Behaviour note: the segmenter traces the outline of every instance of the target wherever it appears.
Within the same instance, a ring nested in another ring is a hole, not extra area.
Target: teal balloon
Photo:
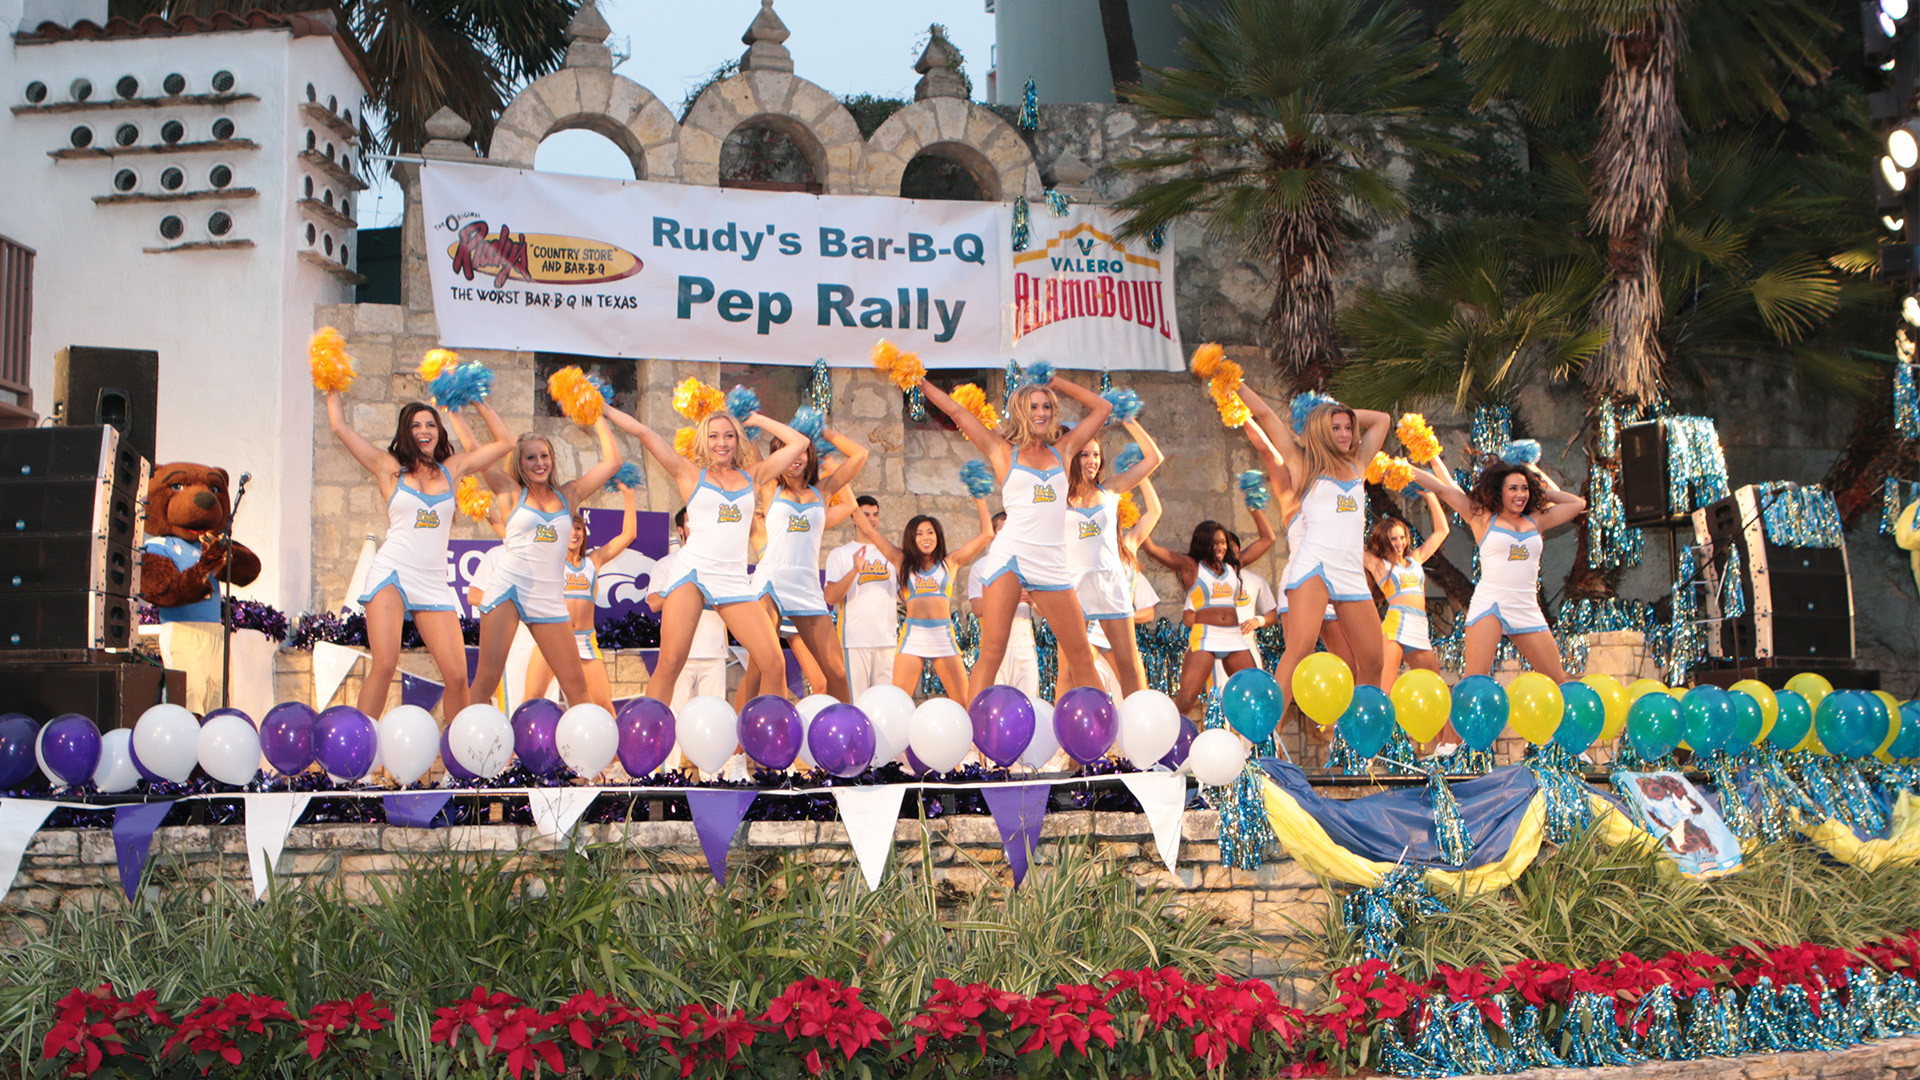
[[[1781,750],[1791,750],[1804,740],[1813,723],[1812,711],[1805,698],[1795,690],[1775,690],[1777,706],[1776,723],[1769,733],[1768,739],[1773,746]]]
[[[1735,717],[1733,732],[1725,748],[1730,752],[1743,752],[1754,745],[1764,724],[1764,713],[1758,701],[1744,691],[1727,691]]]
[[[1355,687],[1353,699],[1345,713],[1337,721],[1338,730],[1351,748],[1363,758],[1375,755],[1385,747],[1395,727],[1395,716],[1392,704],[1386,692],[1375,686],[1363,684]]]
[[[1683,731],[1683,711],[1680,702],[1663,693],[1649,693],[1634,702],[1628,713],[1626,729],[1627,736],[1636,753],[1643,759],[1651,761],[1667,756],[1677,747]]]
[[[1920,758],[1920,703],[1910,701],[1902,704],[1900,708],[1901,727],[1893,742],[1888,748],[1888,755],[1896,760]]]
[[[1733,732],[1735,721],[1731,699],[1724,689],[1713,686],[1696,686],[1687,692],[1681,703],[1683,715],[1683,738],[1700,758],[1726,748]]]
[[[1238,672],[1229,678],[1222,691],[1222,710],[1229,723],[1237,732],[1256,745],[1268,741],[1282,718],[1284,704],[1278,684],[1270,674],[1258,668],[1249,668]]]
[[[1604,727],[1605,713],[1604,702],[1592,687],[1579,681],[1570,681],[1561,685],[1564,707],[1561,723],[1554,732],[1553,740],[1574,755],[1583,752],[1593,743]]]
[[[1509,702],[1505,691],[1491,676],[1475,675],[1461,679],[1452,691],[1452,722],[1467,748],[1476,751],[1489,751],[1506,727],[1509,715]]]
[[[1815,728],[1823,746],[1836,757],[1855,758],[1871,755],[1878,747],[1885,730],[1884,709],[1878,700],[1861,691],[1834,691],[1823,699],[1815,717]],[[1866,701],[1873,701],[1870,708]]]

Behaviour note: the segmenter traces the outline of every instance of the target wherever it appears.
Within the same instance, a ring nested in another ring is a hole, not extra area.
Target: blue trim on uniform
[[[1541,535],[1537,528],[1526,532],[1517,532],[1496,524],[1489,524],[1486,535],[1491,535],[1496,532],[1501,533],[1522,541]],[[1484,543],[1484,536],[1481,542]]]
[[[1496,617],[1506,634],[1513,635],[1541,632],[1545,632],[1549,629],[1546,625],[1524,628],[1516,628],[1508,620],[1501,608],[1499,602],[1495,600],[1488,609],[1468,621],[1466,625],[1470,627],[1490,616]]]
[[[1072,583],[1041,585],[1030,582],[1020,570],[1018,564],[1018,555],[1008,557],[1006,562],[998,569],[983,577],[982,582],[983,590],[1004,574],[1011,571],[1025,588],[1031,592],[1046,592],[1067,591],[1073,588]]]
[[[759,590],[742,596],[716,598],[705,585],[699,581],[697,570],[689,569],[684,573],[661,593],[662,597],[669,596],[681,586],[691,583],[699,590],[709,605],[717,608],[724,605],[756,602],[771,592],[771,584],[763,585]]]
[[[728,500],[734,500],[744,495],[751,494],[754,489],[750,479],[748,485],[736,491],[730,491],[707,479],[707,469],[702,469],[696,486],[696,490],[701,487],[709,488],[719,493]]]
[[[946,619],[907,617],[904,621],[908,626],[927,627],[938,627],[951,628],[951,618]]]
[[[458,610],[455,606],[445,605],[417,604],[410,600],[399,580],[398,571],[389,571],[388,575],[356,599],[356,603],[366,604],[385,588],[391,586],[401,595],[404,611],[453,612]]]
[[[449,487],[446,492],[432,495],[423,492],[405,482],[404,473],[396,479],[396,489],[388,498],[389,505],[400,488],[405,488],[430,506],[436,506],[443,502],[454,498],[456,486],[449,470],[442,464],[436,463],[448,481]]]
[[[1307,579],[1319,577],[1325,585],[1329,602],[1340,602],[1371,601],[1371,595],[1366,593],[1358,594],[1343,594],[1335,592],[1323,562],[1316,564],[1305,574],[1295,581],[1283,591],[1290,593],[1297,590]]]
[[[812,507],[825,507],[825,500],[816,486],[809,485],[807,490],[812,491],[815,496],[815,501],[810,503],[802,503],[790,498],[784,494],[784,489],[778,488],[776,484],[776,490],[783,493],[777,494],[771,501],[775,503],[784,502],[803,511]],[[723,490],[716,487],[715,490]]]
[[[1102,614],[1086,614],[1086,618],[1090,621],[1105,621],[1127,619],[1132,618],[1133,612],[1120,612],[1122,613]]]
[[[1056,449],[1048,445],[1047,449],[1056,457],[1056,465],[1045,470],[1034,469],[1021,463],[1018,458],[1018,451],[1016,450],[1011,460],[1010,472],[1014,469],[1024,470],[1042,478],[1050,477],[1053,473],[1064,473],[1064,460]]]
[[[1351,491],[1360,486],[1364,483],[1364,477],[1344,481],[1325,474],[1316,477],[1316,481],[1326,481],[1346,491]]]

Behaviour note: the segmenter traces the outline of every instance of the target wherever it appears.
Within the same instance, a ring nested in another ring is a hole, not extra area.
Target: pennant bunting
[[[257,899],[265,898],[273,872],[291,829],[309,804],[312,795],[302,793],[257,793],[244,795],[246,841],[250,872]]]
[[[851,846],[871,891],[877,891],[889,858],[905,789],[904,784],[832,789],[841,821],[846,828]]]
[[[1187,798],[1187,777],[1183,774],[1156,772],[1121,774],[1121,779],[1129,791],[1140,804],[1148,820],[1158,850],[1167,869],[1175,875],[1181,836],[1181,829]]]
[[[753,791],[721,790],[690,790],[686,794],[690,811],[702,848],[716,881],[724,885],[727,852],[744,816],[757,794]]]
[[[323,710],[331,701],[341,683],[354,666],[355,662],[366,655],[358,650],[328,642],[315,641],[312,646],[312,664],[314,683],[314,708]]]
[[[429,712],[443,699],[445,687],[442,683],[403,671],[400,674],[402,703],[418,707]]]
[[[598,795],[598,791],[590,787],[566,787],[562,788],[530,790],[528,794],[529,808],[539,835],[549,837],[564,837],[570,835],[579,819]]]
[[[115,808],[112,830],[120,879],[126,896],[130,903],[134,900],[150,851],[153,835],[173,805],[173,800],[155,803],[122,805]]]
[[[4,900],[17,874],[24,851],[57,804],[48,801],[8,799],[0,801],[0,901]]]
[[[979,791],[990,810],[1003,841],[1003,845],[1016,887],[1023,881],[1029,869],[1029,854],[1038,847],[1050,788],[1047,784],[983,786]]]
[[[432,792],[382,796],[388,825],[410,828],[432,828],[443,827],[451,823],[441,814],[452,798],[450,793]]]

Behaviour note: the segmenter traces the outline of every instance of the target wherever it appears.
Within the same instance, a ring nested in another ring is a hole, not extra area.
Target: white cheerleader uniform
[[[388,502],[389,526],[385,539],[370,562],[366,581],[372,582],[357,600],[364,605],[389,584],[397,588],[407,611],[459,611],[458,599],[448,578],[448,546],[454,514],[454,482],[443,464],[440,468],[448,483],[448,491],[434,495],[424,494],[406,484],[402,476]]]
[[[757,593],[771,592],[781,614],[786,618],[828,615],[828,610],[820,577],[820,548],[825,525],[826,505],[817,488],[810,488],[817,500],[811,503],[798,503],[783,493],[773,499],[765,514],[766,545],[750,583]],[[797,632],[783,624],[781,633]]]
[[[1548,627],[1538,602],[1538,584],[1544,539],[1536,528],[1516,533],[1495,523],[1490,525],[1479,547],[1481,571],[1467,614],[1467,625],[1471,626],[1489,615],[1496,617],[1508,635],[1547,631]]]
[[[570,506],[561,494],[562,508],[550,513],[535,509],[524,494],[507,520],[502,543],[491,569],[481,609],[483,615],[511,600],[523,622],[531,624],[571,622],[563,596],[565,588],[565,566],[572,530]]]
[[[1001,504],[1008,518],[994,538],[983,560],[987,567],[982,579],[988,586],[1003,574],[1012,571],[1029,592],[1062,591],[1074,587],[1065,556],[1069,504],[1066,500],[1067,477],[1057,451],[1050,449],[1058,464],[1042,471],[1020,464],[1017,452],[1001,489]]]
[[[1120,556],[1117,519],[1118,496],[1101,489],[1099,503],[1092,508],[1070,507],[1067,562],[1084,615],[1091,621],[1133,618],[1131,574]]]
[[[591,558],[583,558],[581,563],[564,563],[564,580],[563,601],[579,600],[594,601],[597,582],[598,568]],[[575,630],[574,634],[579,658],[584,661],[602,658],[597,642],[596,627],[583,630]]]
[[[1286,533],[1290,552],[1288,566],[1292,565],[1292,553],[1300,550],[1302,530],[1302,516],[1297,512],[1287,526]],[[1275,595],[1276,611],[1283,616],[1291,610],[1289,598],[1284,588]],[[1326,605],[1323,617],[1323,622],[1337,621],[1338,615],[1330,598]],[[1285,568],[1283,568],[1283,582],[1285,577]]]
[[[1298,542],[1292,546],[1281,586],[1289,593],[1314,576],[1323,579],[1330,601],[1367,601],[1371,599],[1363,561],[1365,522],[1363,480],[1341,481],[1320,475],[1306,492],[1294,521],[1299,523]]]
[[[907,617],[903,623],[897,648],[900,654],[928,659],[936,659],[958,656],[959,651],[950,618],[927,618]],[[904,566],[900,569],[905,583],[907,602],[924,598],[943,598],[951,602],[952,580],[948,566],[943,562],[930,571],[907,570]]]
[[[686,503],[689,536],[679,551],[677,578],[663,591],[668,594],[689,581],[698,588],[711,606],[756,601],[768,591],[764,586],[757,586],[746,571],[751,530],[755,506],[755,494],[751,484],[729,493],[710,480],[702,469],[696,489]]]
[[[1210,570],[1204,562],[1197,566],[1194,583],[1187,596],[1183,610],[1224,609],[1237,612],[1241,588],[1237,567],[1224,562],[1219,573]],[[1206,652],[1223,655],[1246,651],[1246,640],[1238,625],[1220,626],[1196,622],[1190,629],[1188,645],[1189,651]]]
[[[1428,651],[1432,649],[1427,612],[1425,608],[1425,571],[1421,562],[1410,560],[1406,566],[1397,566],[1388,561],[1386,576],[1380,589],[1389,604],[1383,622],[1383,632],[1386,638],[1398,644],[1406,651]]]

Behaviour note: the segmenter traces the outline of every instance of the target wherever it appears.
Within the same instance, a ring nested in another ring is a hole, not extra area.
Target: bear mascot
[[[166,666],[186,673],[186,708],[199,715],[222,705],[222,618],[218,583],[229,560],[232,585],[252,584],[261,571],[259,558],[237,542],[229,550],[220,538],[228,526],[231,506],[227,471],[194,463],[173,463],[155,467],[147,490],[141,597],[155,607],[167,630],[162,639]]]

